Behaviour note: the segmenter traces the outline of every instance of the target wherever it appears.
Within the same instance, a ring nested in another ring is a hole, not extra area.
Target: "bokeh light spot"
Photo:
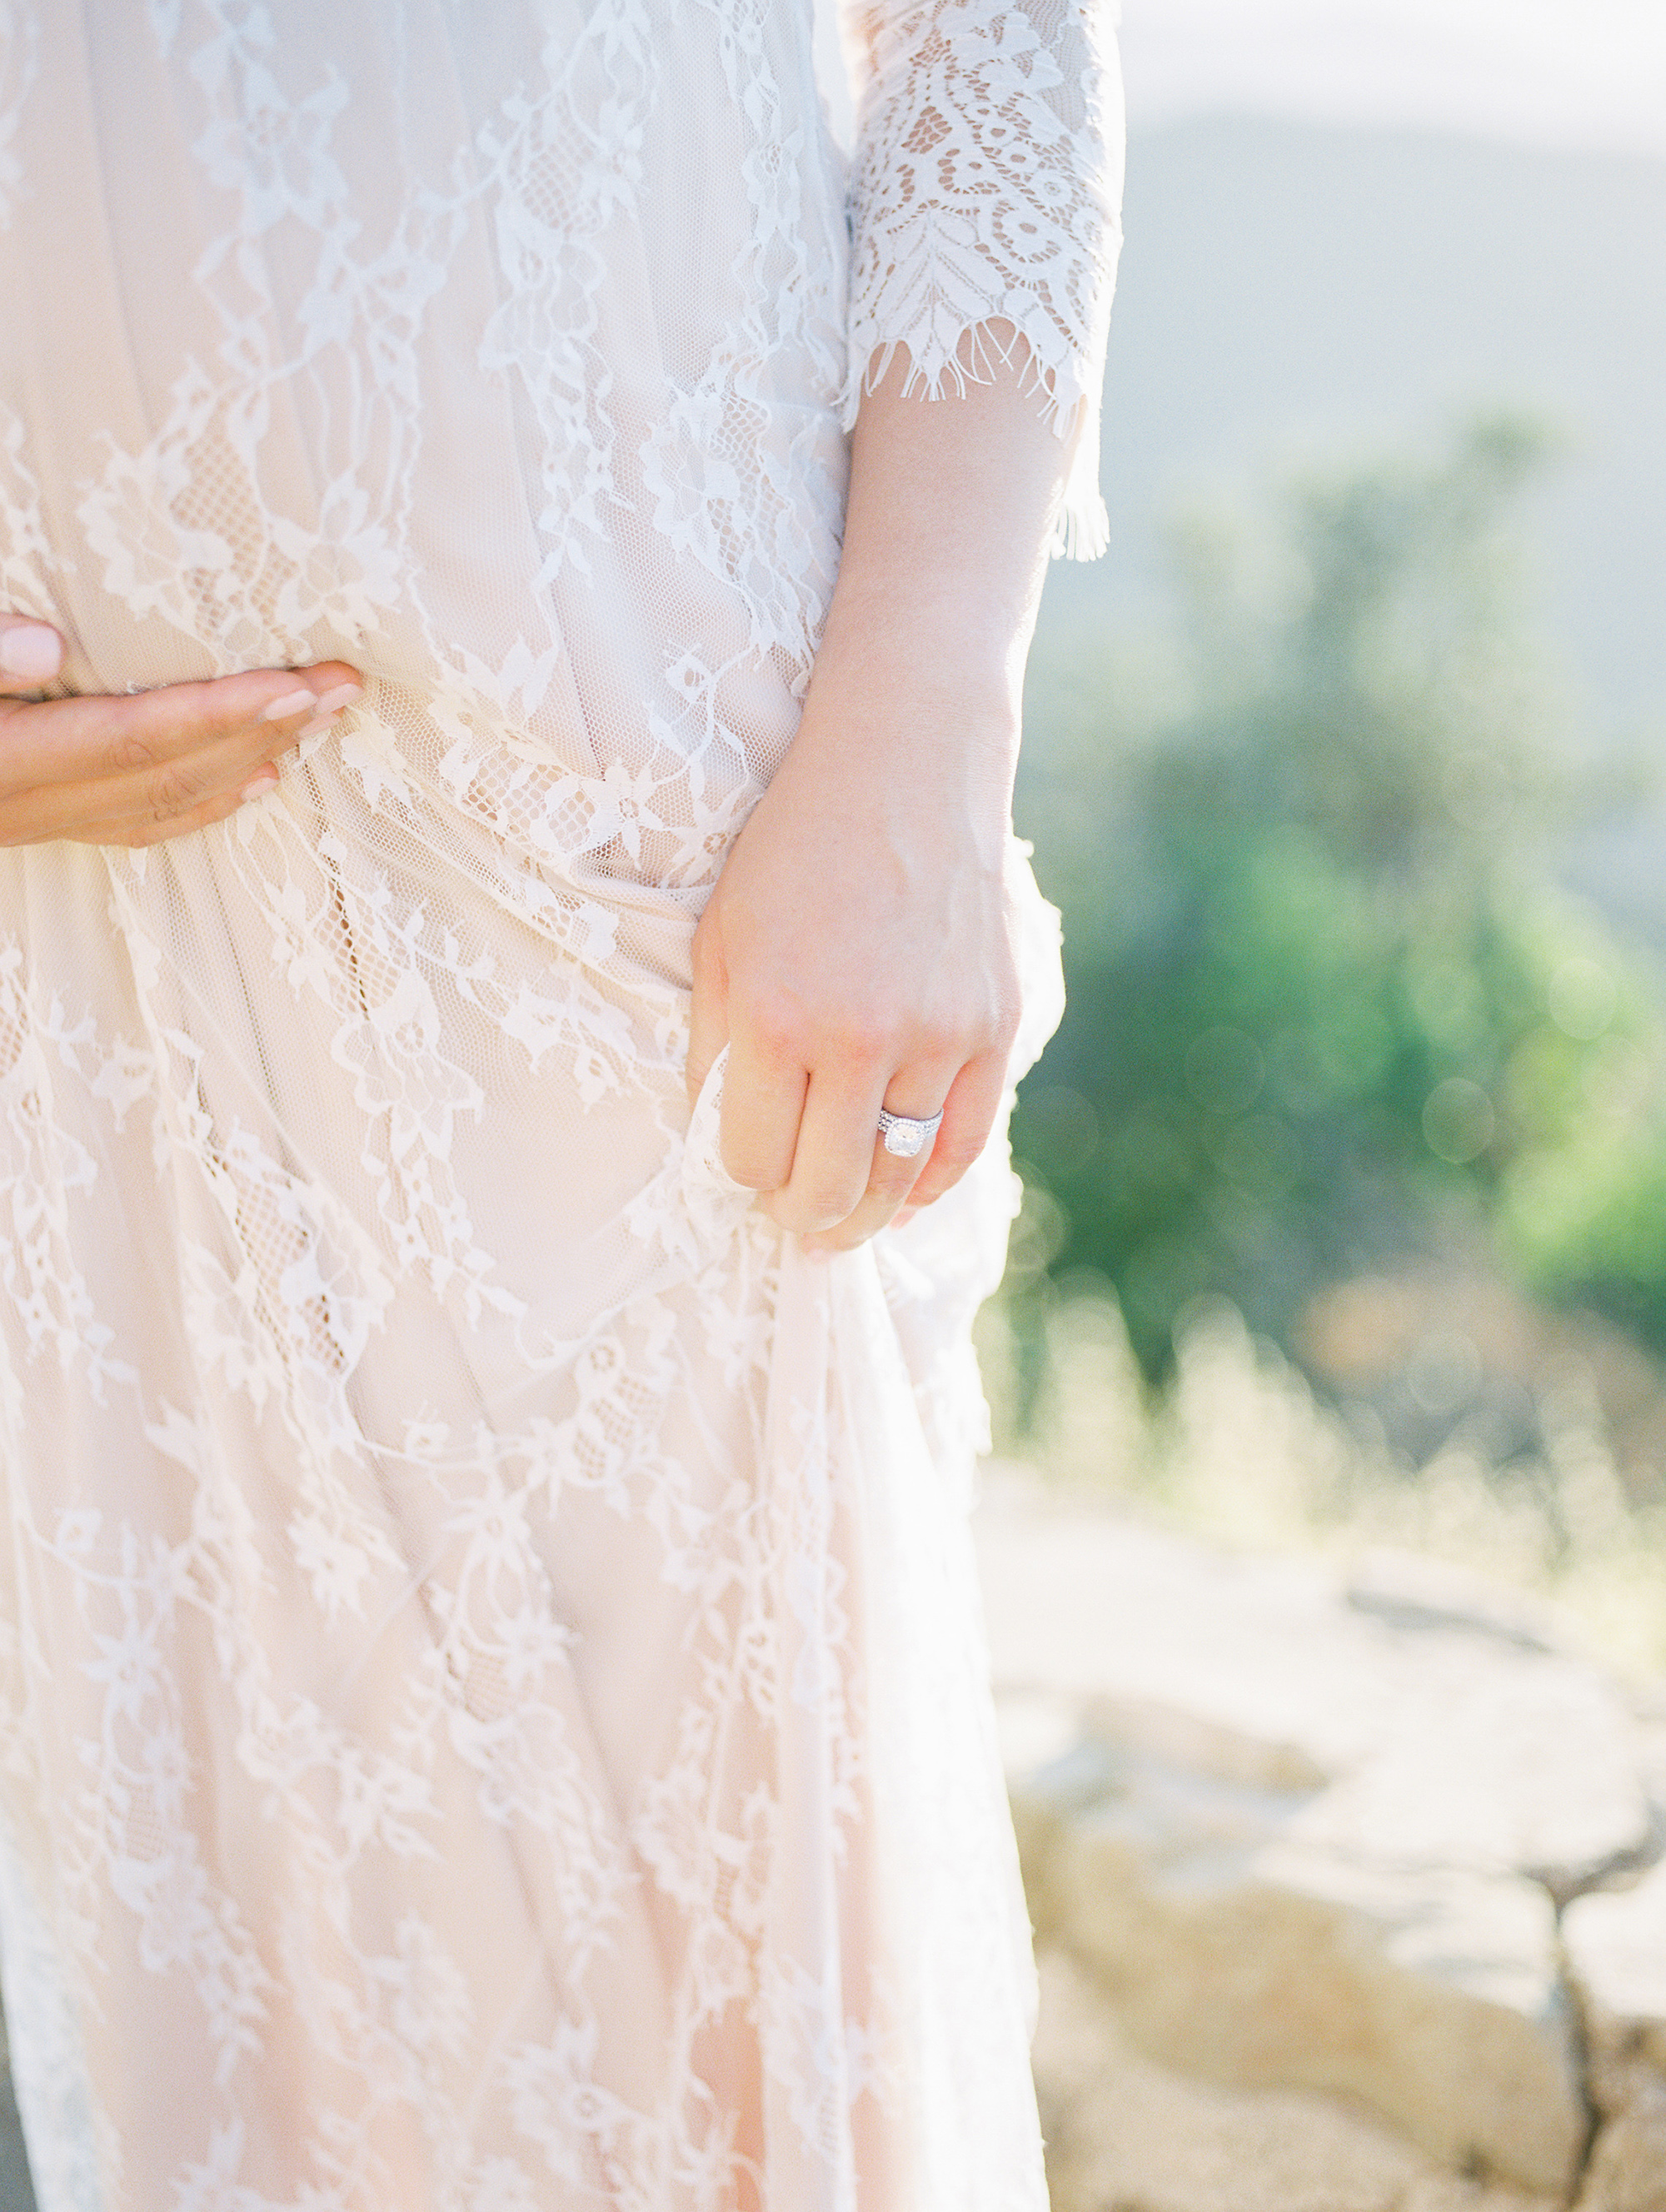
[[[1474,1083],[1464,1078],[1450,1078],[1438,1085],[1426,1103],[1422,1118],[1425,1136],[1432,1152],[1450,1164],[1462,1164],[1479,1156],[1491,1141],[1496,1127],[1496,1114],[1487,1093]]]

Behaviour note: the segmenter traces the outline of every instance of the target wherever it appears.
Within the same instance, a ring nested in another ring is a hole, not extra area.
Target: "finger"
[[[14,846],[63,836],[106,842],[149,843],[182,821],[196,823],[204,808],[221,802],[231,807],[251,782],[264,772],[275,775],[271,738],[264,732],[254,737],[246,733],[188,761],[166,764],[146,777],[103,779],[71,785],[52,784],[0,800],[0,845]],[[290,747],[296,742],[293,729],[286,739]]]
[[[811,1072],[788,1180],[770,1198],[765,1209],[782,1227],[811,1236],[832,1230],[847,1219],[860,1202],[873,1173],[879,1110],[884,1096],[885,1074],[877,1068],[866,1075],[858,1065],[836,1063]]]
[[[32,691],[57,677],[62,665],[64,648],[61,636],[51,625],[34,618],[15,614],[0,614],[0,695]]]
[[[803,1239],[806,1252],[848,1249],[867,1240],[895,1216],[911,1198],[930,1155],[898,1156],[887,1150],[875,1115],[867,1184],[860,1200],[844,1219],[830,1230],[807,1236]],[[941,1062],[917,1062],[898,1072],[886,1088],[884,1103],[889,1112],[927,1121],[939,1109],[929,1101],[942,1099],[951,1089],[954,1070]]]
[[[760,1036],[757,1030],[742,1025],[732,1031],[721,1113],[721,1151],[727,1170],[744,1187],[778,1194],[792,1175],[808,1083],[807,1073],[796,1055],[777,1040]]]
[[[307,671],[266,670],[129,695],[74,696],[7,709],[0,744],[0,789],[14,792],[60,784],[135,779],[131,812],[145,807],[162,817],[186,811],[167,782],[146,790],[142,782],[235,736],[252,741],[244,759],[271,758],[296,742],[320,711],[339,710],[360,693],[357,673],[344,664],[331,662]],[[185,795],[192,807],[210,793],[198,789]]]
[[[272,720],[242,720],[229,735],[145,769],[113,775],[85,775],[73,783],[54,779],[0,798],[0,844],[15,845],[61,836],[112,842],[106,834],[109,823],[122,823],[135,833],[113,842],[149,843],[173,831],[165,826],[187,819],[195,824],[203,808],[223,800],[222,814],[256,774],[307,737],[327,726],[358,692],[357,684],[333,686],[321,692],[292,684],[275,703],[285,711]],[[17,710],[11,722],[0,726],[0,750],[24,717],[54,715],[63,708],[99,705],[139,705],[132,701],[58,701]],[[142,695],[144,704],[165,695]]]
[[[1000,1108],[1006,1085],[1007,1053],[1005,1049],[981,1055],[966,1063],[957,1076],[944,1104],[944,1120],[930,1154],[909,1195],[910,1210],[931,1203],[957,1184],[986,1148]]]
[[[696,1103],[713,1064],[728,1040],[727,976],[714,915],[709,908],[694,933],[692,950],[692,987],[690,1012],[690,1038],[684,1077],[690,1108]]]
[[[90,824],[64,834],[66,841],[91,845],[137,849],[161,843],[224,820],[247,805],[266,797],[279,787],[277,769],[268,766],[257,772],[242,789],[217,796],[187,814],[159,823],[139,817],[127,817]]]

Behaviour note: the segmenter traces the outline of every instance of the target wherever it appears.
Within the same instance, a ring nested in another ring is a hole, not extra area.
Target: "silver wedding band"
[[[915,1118],[894,1114],[882,1109],[879,1119],[879,1133],[886,1152],[895,1157],[909,1159],[917,1156],[934,1136],[944,1118],[942,1109],[928,1118]]]

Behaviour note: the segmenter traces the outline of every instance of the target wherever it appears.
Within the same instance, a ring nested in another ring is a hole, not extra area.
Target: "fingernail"
[[[12,625],[0,633],[0,668],[11,675],[31,679],[48,678],[57,674],[62,660],[62,646],[56,631],[45,623],[28,623]]]
[[[266,770],[256,775],[239,792],[239,804],[243,805],[263,796],[277,787],[280,779],[275,770]]]
[[[362,687],[356,683],[344,683],[331,689],[319,696],[316,702],[316,712],[320,715],[332,714],[362,696]]]
[[[328,712],[316,713],[295,734],[295,743],[298,744],[333,726],[340,710],[333,709]]]
[[[312,709],[315,704],[314,696],[309,690],[301,689],[286,695],[272,702],[263,712],[262,720],[268,722],[280,721]]]

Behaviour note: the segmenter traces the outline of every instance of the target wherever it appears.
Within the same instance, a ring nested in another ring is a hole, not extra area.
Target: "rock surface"
[[[1564,1917],[1563,1936],[1568,1969],[1584,2015],[1591,2094],[1602,2117],[1579,2201],[1579,2212],[1666,2212],[1666,1865],[1659,1865],[1628,1890],[1586,1895],[1573,1901]]]
[[[1659,1863],[1630,1887],[1586,1895],[1573,1901],[1564,1916],[1563,1936],[1569,1967],[1582,2002],[1591,2053],[1593,2083],[1599,2103],[1607,2104],[1628,2068],[1640,2063],[1666,2075],[1666,1863]]]
[[[1596,2139],[1576,2212],[1666,2212],[1666,2083],[1657,2078],[1637,2084],[1631,2103],[1602,2124]]]
[[[1201,2086],[1319,2094],[1367,2112],[1450,2183],[1475,2173],[1591,2212],[1666,2212],[1635,2176],[1666,2177],[1651,2083],[1666,2082],[1666,1876],[1620,1895],[1586,1895],[1595,1884],[1628,1881],[1659,1851],[1660,1823],[1649,1784],[1658,1747],[1627,1691],[1525,1607],[1410,1563],[1377,1559],[1352,1585],[1319,1562],[1242,1559],[1000,1476],[988,1487],[978,1524],[1004,1744],[1033,1915],[1046,1943],[1078,1963],[1127,2045]],[[1567,1900],[1568,1955],[1634,1962],[1642,1915],[1660,1936],[1658,2050],[1631,1989],[1618,2013],[1613,2094],[1596,2088],[1603,2044],[1596,1990],[1565,1974],[1557,1913]],[[1101,2190],[1107,2207],[1168,2201]],[[1592,2018],[1592,2080],[1588,2085],[1582,2014]],[[1590,2156],[1593,2090],[1602,2126]]]
[[[1035,2054],[1054,2212],[1550,2212],[1554,2202],[1448,2174],[1371,2117],[1330,2098],[1298,2090],[1243,2091],[1201,2083],[1155,2063],[1134,2049],[1101,1992],[1066,1954],[1043,1946],[1039,1960],[1043,2000]]]

